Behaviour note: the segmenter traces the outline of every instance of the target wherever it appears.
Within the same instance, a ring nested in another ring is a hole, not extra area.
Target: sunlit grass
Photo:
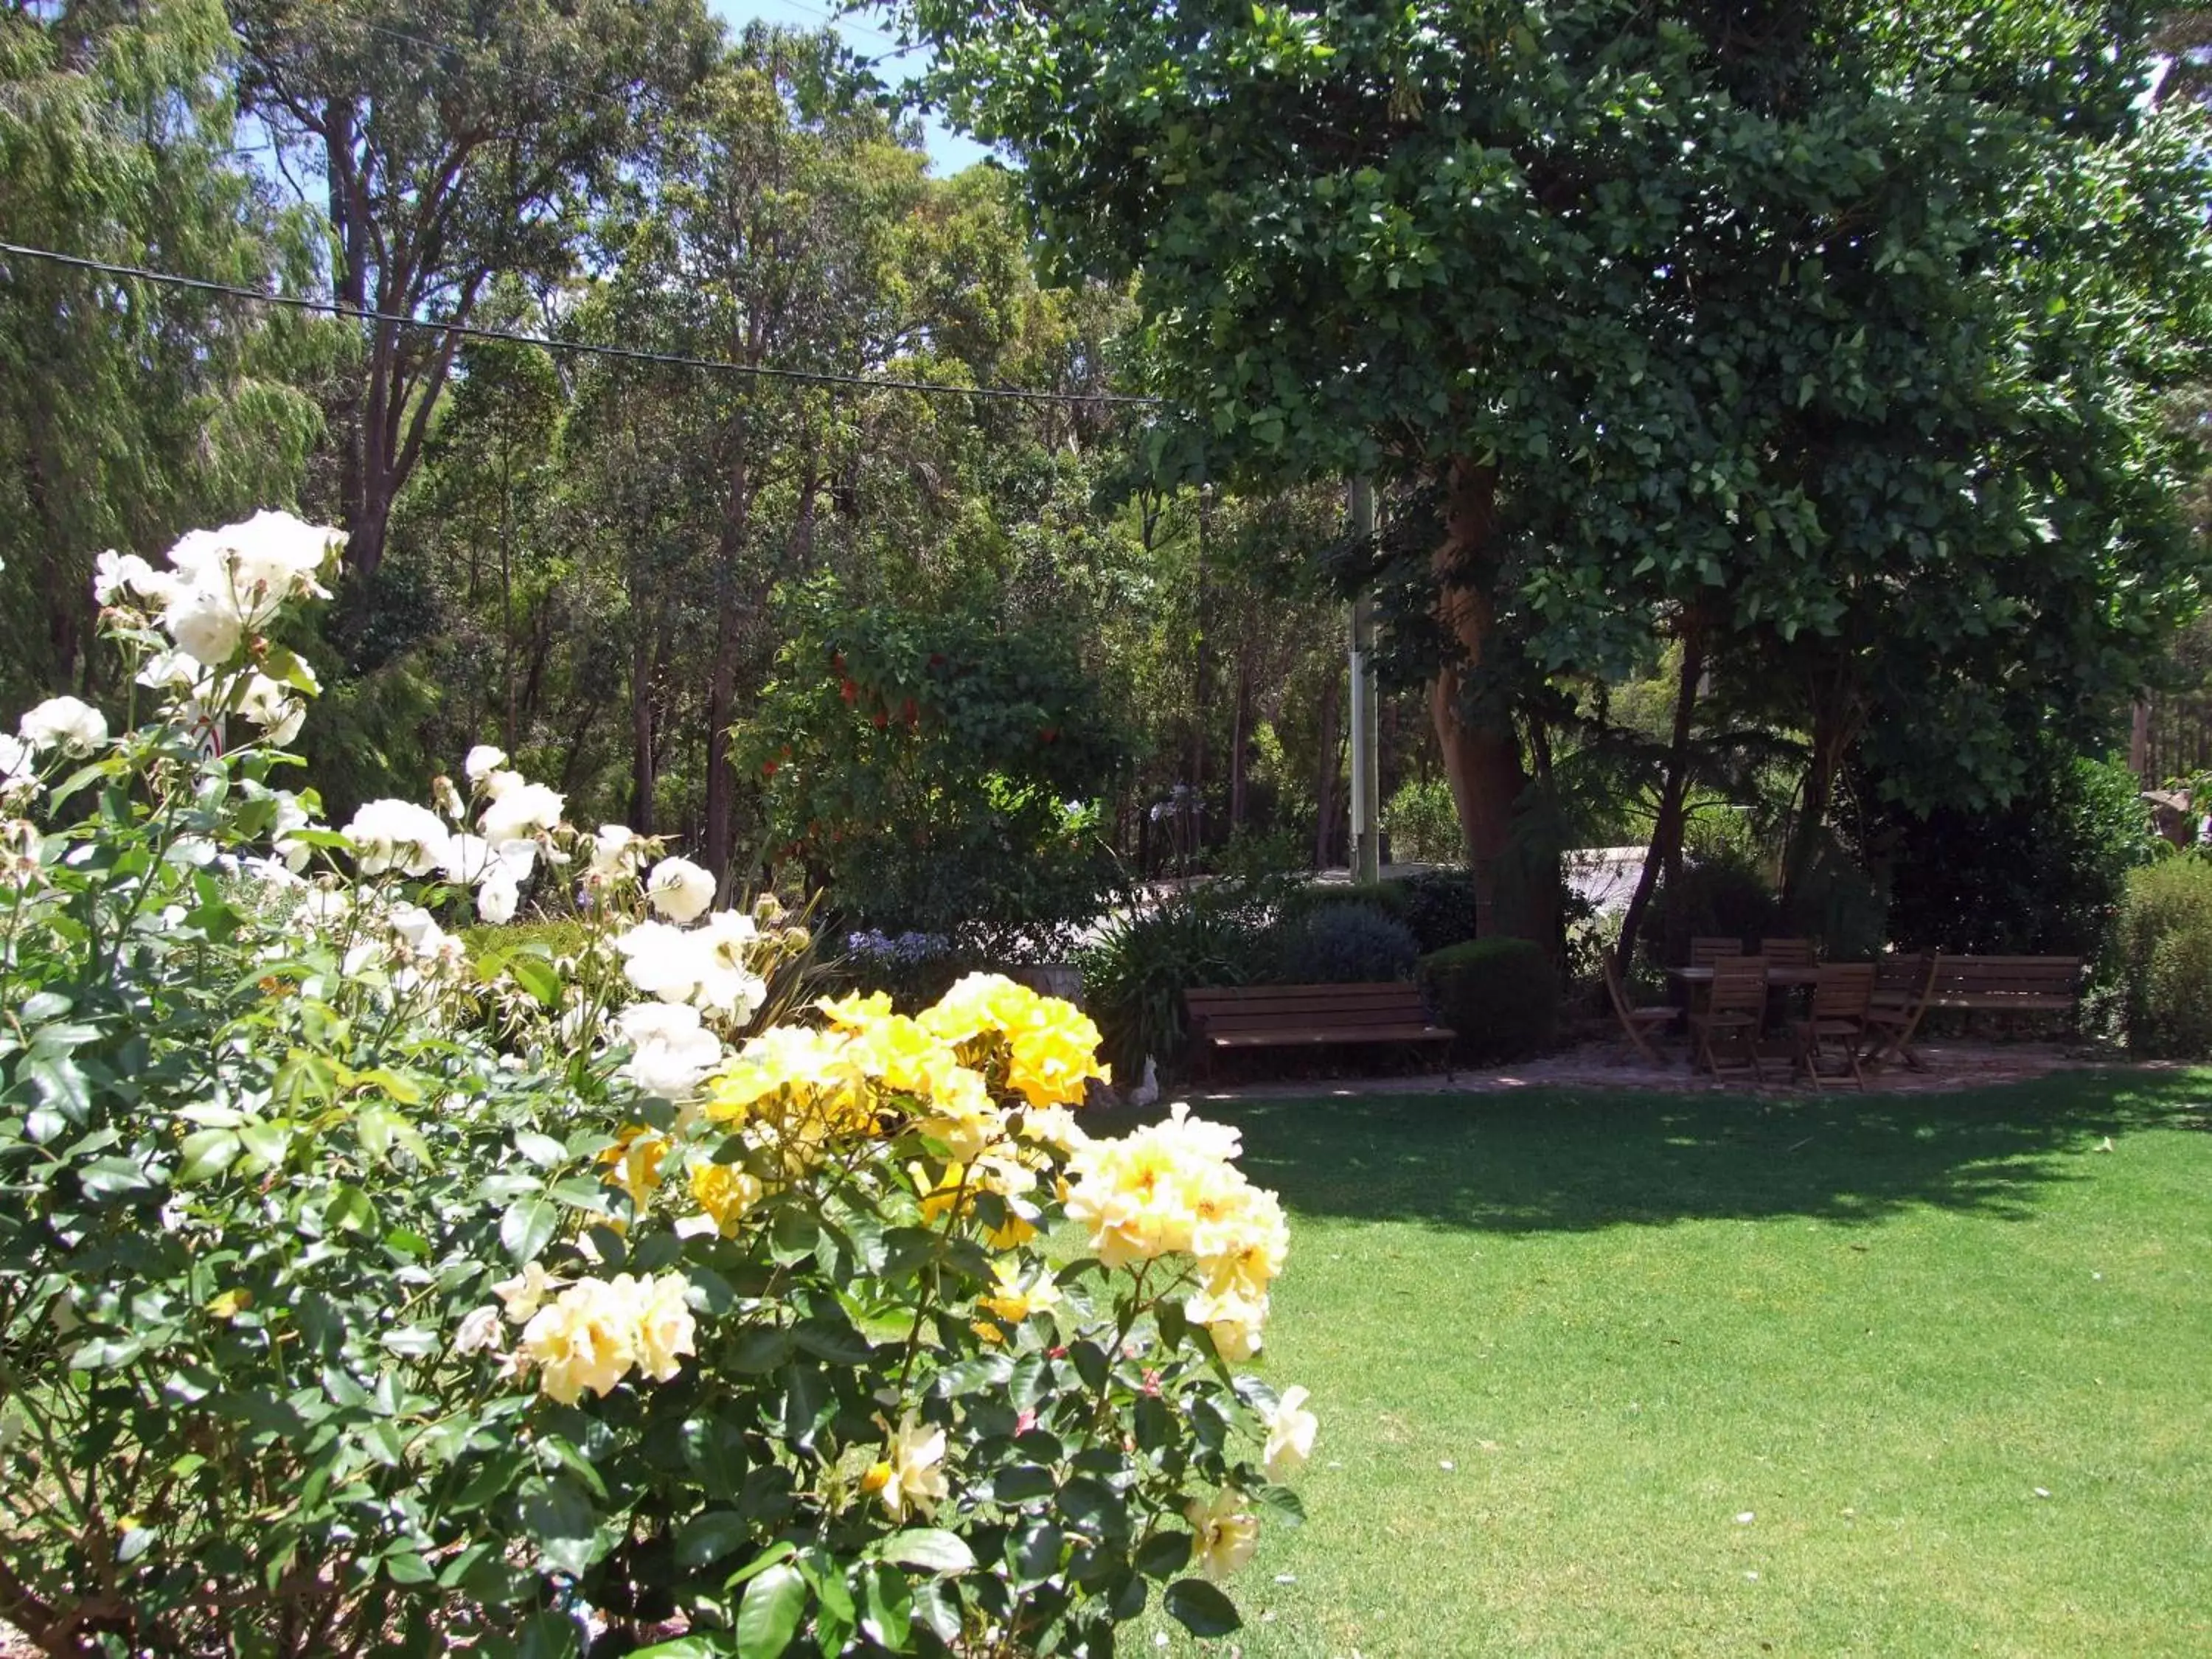
[[[1310,1387],[1324,1427],[1303,1489],[1313,1522],[1298,1534],[1274,1531],[1238,1581],[1244,1655],[2204,1655],[2212,1642],[2212,1146],[2204,1073],[2071,1078],[1966,1096],[1788,1102],[1554,1093],[1217,1107],[1246,1128],[1249,1168],[1293,1207],[1294,1250],[1270,1329],[1269,1376]],[[1156,1650],[1151,1622],[1129,1645]]]

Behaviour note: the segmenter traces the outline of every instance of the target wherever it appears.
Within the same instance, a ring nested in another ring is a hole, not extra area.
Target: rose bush
[[[506,1653],[1102,1655],[1152,1595],[1200,1634],[1236,1626],[1219,1581],[1251,1555],[1262,1516],[1299,1517],[1282,1480],[1311,1449],[1312,1413],[1248,1374],[1288,1243],[1279,1206],[1237,1171],[1235,1133],[1176,1112],[1122,1140],[1088,1136],[1071,1109],[1097,1073],[1097,1031],[1071,1007],[977,975],[913,1018],[877,996],[802,1006],[806,939],[775,904],[716,909],[712,878],[618,825],[578,832],[560,796],[479,748],[430,803],[370,802],[341,830],[278,782],[315,683],[264,631],[285,605],[323,591],[337,538],[277,514],[184,541],[165,569],[103,559],[100,598],[151,715],[120,723],[65,698],[30,711],[0,757],[0,1614],[48,1653]],[[463,924],[508,918],[532,894],[581,918],[574,951],[465,946]]]

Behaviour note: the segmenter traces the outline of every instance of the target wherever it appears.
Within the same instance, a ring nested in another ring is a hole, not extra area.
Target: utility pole
[[[1372,597],[1364,594],[1354,600],[1352,616],[1350,652],[1351,719],[1351,818],[1352,874],[1357,882],[1371,883],[1380,879],[1379,711],[1373,659],[1375,642],[1375,610]],[[1361,476],[1350,482],[1349,505],[1352,532],[1364,541],[1372,538],[1376,526],[1371,480]]]

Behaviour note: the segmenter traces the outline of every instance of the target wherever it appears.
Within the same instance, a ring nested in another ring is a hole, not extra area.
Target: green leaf
[[[323,1212],[323,1219],[326,1228],[339,1231],[369,1231],[376,1227],[377,1215],[374,1204],[362,1188],[349,1183],[341,1183],[333,1191]]]
[[[518,1265],[529,1263],[543,1250],[555,1231],[558,1213],[555,1206],[541,1197],[533,1196],[516,1200],[503,1212],[498,1231],[501,1245]]]
[[[878,1644],[896,1652],[904,1650],[909,1639],[912,1617],[912,1594],[906,1577],[886,1562],[870,1563],[863,1570],[861,1628]]]
[[[550,1007],[557,1005],[561,993],[561,983],[557,972],[550,964],[533,956],[519,952],[506,960],[506,974],[541,1005]]]
[[[1194,1540],[1192,1534],[1179,1529],[1159,1532],[1146,1539],[1136,1551],[1134,1559],[1139,1571],[1151,1578],[1167,1578],[1183,1570],[1191,1558]]]
[[[151,1191],[155,1185],[137,1164],[122,1158],[103,1158],[94,1160],[78,1172],[78,1182],[88,1197],[98,1200]]]
[[[210,1178],[226,1170],[241,1150],[240,1138],[228,1129],[205,1129],[184,1137],[180,1148],[182,1158],[174,1178],[179,1184],[187,1184]]]
[[[556,1167],[568,1161],[568,1149],[558,1140],[549,1135],[533,1131],[525,1130],[517,1133],[514,1138],[515,1149],[532,1163],[544,1168]]]
[[[88,1121],[89,1092],[82,1070],[66,1054],[33,1054],[22,1061],[19,1075],[31,1083],[44,1103],[61,1112],[71,1123],[81,1127]]]
[[[764,1570],[746,1585],[736,1622],[738,1659],[776,1659],[787,1650],[805,1609],[809,1592],[799,1570],[788,1561],[780,1561]]]
[[[730,1370],[748,1375],[771,1371],[788,1360],[794,1348],[790,1331],[777,1326],[757,1326],[742,1330],[731,1342],[724,1362]]]
[[[1242,1620],[1236,1607],[1219,1589],[1203,1579],[1186,1578],[1170,1586],[1162,1601],[1167,1612],[1196,1637],[1211,1638],[1231,1633],[1241,1627]]]
[[[1302,1501],[1293,1489],[1279,1485],[1268,1485],[1261,1487],[1253,1495],[1255,1502],[1262,1508],[1273,1513],[1287,1527],[1295,1528],[1303,1525],[1306,1518]]]
[[[1051,1494],[1055,1490],[1056,1481],[1052,1471],[1040,1466],[1023,1464],[1007,1467],[998,1471],[993,1480],[993,1496],[1000,1504],[1015,1504]]]
[[[559,1612],[547,1608],[534,1614],[519,1628],[517,1651],[520,1659],[575,1659],[581,1650],[579,1630],[574,1620]]]
[[[740,1549],[753,1531],[747,1517],[731,1510],[709,1510],[694,1517],[678,1532],[674,1543],[674,1556],[680,1565],[692,1570],[709,1565]]]
[[[800,1349],[834,1364],[856,1365],[866,1364],[872,1353],[871,1345],[839,1314],[821,1314],[801,1322],[790,1334]]]
[[[775,1542],[744,1566],[727,1576],[724,1581],[724,1589],[727,1591],[746,1583],[776,1564],[790,1559],[795,1553],[795,1546],[787,1540]]]
[[[877,1552],[881,1559],[936,1573],[962,1573],[975,1570],[976,1559],[968,1543],[956,1534],[939,1528],[915,1528],[897,1533],[883,1540]]]

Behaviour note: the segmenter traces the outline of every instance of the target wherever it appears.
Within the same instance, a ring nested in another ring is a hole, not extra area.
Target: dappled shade
[[[2112,1135],[2156,1125],[2212,1125],[2212,1105],[2200,1079],[2180,1073],[2077,1074],[1993,1090],[1951,1095],[1754,1101],[1738,1095],[1665,1096],[1544,1091],[1209,1106],[1244,1131],[1252,1178],[1277,1190],[1292,1212],[1514,1233],[1796,1215],[1845,1222],[1871,1221],[1916,1205],[2021,1217],[2037,1188],[2073,1178],[2067,1161]]]

